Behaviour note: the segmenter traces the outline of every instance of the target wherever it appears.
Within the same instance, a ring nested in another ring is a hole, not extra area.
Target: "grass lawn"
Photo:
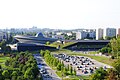
[[[96,56],[92,55],[84,54],[81,52],[74,52],[69,50],[65,50],[63,49],[58,51],[52,52],[57,54],[62,53],[63,53],[71,55],[85,56],[89,57],[98,61],[112,66],[112,65],[115,60],[114,58],[114,60],[103,56]],[[91,52],[90,54],[95,54],[95,52]],[[97,52],[96,51],[96,53],[97,53]]]
[[[94,51],[90,51],[89,54],[98,54],[98,52]]]
[[[68,76],[67,78],[63,78],[63,80],[80,80],[80,78],[76,76]]]
[[[0,64],[2,67],[6,66],[4,65],[5,61],[9,59],[9,57],[4,56],[0,56]]]
[[[56,71],[56,74],[60,77],[62,77],[62,72],[60,71]]]
[[[79,79],[88,80],[89,80],[89,76],[78,76]]]
[[[60,47],[61,49],[65,47],[75,43],[76,42],[66,42],[65,44],[57,43],[59,42],[55,42],[49,45],[46,46],[57,47],[60,45]]]
[[[80,78],[78,76],[72,75],[67,76],[67,77],[63,75],[63,78],[62,76],[62,72],[60,71],[56,71],[56,73],[58,76],[62,78],[62,80],[79,80]],[[82,77],[82,79],[83,79],[83,78]]]

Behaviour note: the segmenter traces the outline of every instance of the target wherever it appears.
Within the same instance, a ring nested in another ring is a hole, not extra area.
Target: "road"
[[[50,68],[51,67],[47,65],[43,58],[44,57],[42,57],[38,54],[34,54],[34,57],[38,59],[36,59],[37,61],[37,63],[43,64],[41,66],[45,68],[47,72],[47,75],[50,75],[46,77],[47,76],[43,76],[46,74],[42,74],[43,80],[63,80],[58,76],[56,75],[55,71]]]

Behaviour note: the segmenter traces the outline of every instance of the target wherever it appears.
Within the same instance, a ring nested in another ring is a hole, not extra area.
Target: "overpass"
[[[106,46],[110,41],[111,40],[67,40],[64,42],[73,42],[75,43],[64,47],[64,49],[77,50],[81,51],[86,50],[84,51],[98,50]]]

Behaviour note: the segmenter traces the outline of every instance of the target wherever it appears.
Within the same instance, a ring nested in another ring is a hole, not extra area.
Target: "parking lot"
[[[76,71],[76,75],[89,75],[95,72],[95,70],[101,67],[105,68],[103,69],[111,68],[111,66],[104,64],[95,60],[88,57],[82,56],[73,56],[67,55],[63,53],[64,54],[54,54],[55,57],[64,62],[65,66],[71,65]]]

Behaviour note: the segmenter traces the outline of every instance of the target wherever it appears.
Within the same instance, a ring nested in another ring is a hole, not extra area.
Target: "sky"
[[[37,26],[39,28],[44,28],[61,29],[69,29],[88,28],[105,28],[109,27],[118,28],[120,27],[120,0],[0,0],[0,29],[7,28],[29,28],[33,26]]]

